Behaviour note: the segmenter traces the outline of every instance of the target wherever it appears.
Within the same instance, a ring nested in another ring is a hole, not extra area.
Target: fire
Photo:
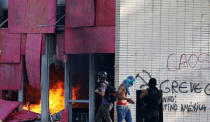
[[[29,110],[36,113],[41,113],[41,99],[39,104],[31,104],[28,102],[24,105],[23,106],[23,110]]]
[[[49,90],[49,105],[50,113],[53,114],[58,112],[64,109],[65,98],[64,97],[64,82],[60,81],[62,82],[56,82],[58,83],[54,86],[52,86],[56,88],[54,88]]]
[[[50,114],[52,115],[64,109],[65,98],[64,93],[64,82],[62,81],[57,82],[54,86],[53,84],[53,86],[49,91],[49,106]],[[29,110],[37,113],[41,113],[41,99],[40,99],[38,104],[30,104],[30,102],[27,102],[23,107],[24,110]],[[80,88],[78,85],[77,87],[73,87],[72,90],[72,99],[75,100],[76,100],[78,96],[79,96],[78,91]]]
[[[73,87],[72,90],[72,100],[76,100],[79,96],[79,92],[77,92],[81,89],[80,88],[78,85],[77,87]],[[74,104],[73,102],[72,104]]]

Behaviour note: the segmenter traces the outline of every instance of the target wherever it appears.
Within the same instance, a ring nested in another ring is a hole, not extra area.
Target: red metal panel
[[[66,20],[65,21],[66,27],[74,27],[89,26],[93,26],[94,24],[95,19],[95,15],[94,0],[66,0],[66,17],[65,15]]]
[[[115,28],[114,26],[110,26],[108,27],[92,27],[76,29],[66,29],[65,32],[65,52],[68,54],[76,54],[95,53],[114,53],[115,49]]]
[[[115,12],[116,4],[116,0],[96,0],[96,25],[99,26],[111,26],[109,25],[114,26],[115,24]]]
[[[65,108],[62,113],[61,122],[68,122],[68,108]]]
[[[25,31],[25,23],[27,7],[26,8],[27,3],[26,2],[28,1],[24,0],[9,0],[8,3],[8,28],[10,33],[22,33],[20,32],[24,33]]]
[[[20,105],[20,102],[11,101],[7,101],[0,99],[0,120],[3,120],[4,121],[8,116],[10,114]]]
[[[21,55],[25,55],[26,43],[27,38],[27,34],[21,34]],[[45,38],[43,34],[42,38],[41,47],[41,54],[44,54],[45,50]]]
[[[56,49],[57,47],[56,52],[56,58],[59,60],[64,60],[64,42],[65,38],[64,34],[57,34],[56,39],[57,43],[56,47],[57,45]]]
[[[83,42],[84,42],[83,39],[85,35],[84,33],[83,35],[81,29],[75,29],[73,30],[69,29],[65,29],[65,53],[70,54],[81,54],[85,52]]]
[[[47,25],[45,24],[51,25],[55,24],[56,20],[55,15],[56,17],[56,0],[9,0],[8,11],[8,24],[9,32],[12,33],[54,33],[55,31],[55,27],[49,26],[51,27],[42,27],[38,25]]]
[[[6,122],[13,122],[17,121],[18,122],[31,121],[35,120],[39,118],[40,114],[35,113],[30,111],[24,110],[22,111],[20,111],[15,113],[10,116],[9,115],[9,120]]]
[[[7,89],[13,90],[17,90],[21,89],[22,72],[22,63],[18,64],[0,64],[0,89],[5,90],[9,90]]]
[[[0,29],[0,63],[20,63],[20,34],[8,34],[8,30],[6,29]]]
[[[28,34],[27,37],[26,48],[26,52],[25,56],[26,62],[27,75],[28,75],[29,84],[35,88],[40,89],[40,60],[41,46],[42,34]]]

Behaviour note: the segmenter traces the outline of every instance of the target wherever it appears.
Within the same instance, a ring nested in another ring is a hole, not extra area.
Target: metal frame
[[[50,35],[46,35],[45,42],[45,53],[46,54],[42,55],[41,64],[41,122],[48,122],[49,120],[49,114],[50,116],[49,107],[49,72],[50,60],[50,56],[49,52],[50,48]]]
[[[95,87],[95,69],[94,65],[95,67],[94,63],[95,64],[94,60],[94,56],[95,55],[91,54],[89,56],[89,122],[94,122],[95,118],[94,120],[95,116],[95,111],[94,106],[95,108],[95,95],[94,93],[95,89],[94,91]]]
[[[69,90],[68,88],[69,94],[69,98],[66,100],[71,100],[72,98],[72,80],[73,82],[72,78],[73,80],[72,76],[73,78],[72,73],[70,73],[72,70],[72,66],[73,68],[72,63],[72,59],[70,56],[70,65],[69,70],[70,68],[69,73],[70,74],[68,74],[70,79],[69,82]],[[72,102],[67,103],[69,104],[68,115],[69,115],[68,120],[68,122],[72,122],[72,117],[73,119],[72,115],[73,111],[72,110]]]
[[[25,87],[26,83],[25,85],[26,81],[25,83],[26,72],[25,69],[26,71],[25,66],[25,58],[22,58],[22,75],[21,84],[21,88],[22,89],[18,90],[18,101],[23,103],[24,101],[24,95]],[[19,107],[19,110],[22,110],[22,103]]]
[[[68,100],[68,102],[73,103],[73,102],[78,103],[89,103],[89,100]]]
[[[70,88],[71,90],[70,85],[70,63],[69,56],[67,56],[67,60],[64,65],[65,66],[64,69],[65,67],[64,71],[65,69],[64,76],[65,79],[64,80],[65,96],[65,108],[69,108],[68,111],[69,114],[70,112],[70,108],[72,108],[72,104],[67,101],[71,98],[72,95],[71,94],[70,96],[71,92]],[[70,118],[72,118],[72,116],[67,117]],[[67,121],[69,121],[68,119]]]
[[[8,20],[8,18],[0,24],[0,29]]]
[[[46,25],[48,24],[44,25],[37,25],[40,27],[54,27],[59,26],[64,27],[64,25],[55,25],[66,16],[64,15],[66,14],[63,15],[56,21],[54,25]],[[47,22],[48,23],[54,18],[56,17],[54,17]]]
[[[69,80],[70,67],[70,63],[69,58],[67,55],[67,60],[64,65],[65,70],[64,68],[65,72],[64,70],[64,83],[65,97],[65,108],[68,107],[69,107],[68,102],[68,100],[70,96],[69,89],[70,89],[69,86],[70,88],[69,82],[70,78]]]
[[[88,103],[89,105],[89,122],[94,122],[95,114],[95,108],[94,110],[95,104],[95,96],[94,92],[95,84],[95,75],[94,59],[94,55],[90,54],[89,57],[89,99],[87,100],[72,100],[72,73],[70,73],[72,70],[72,61],[71,57],[68,57],[68,61],[65,64],[65,107],[68,107],[69,118],[68,122],[72,122],[72,112],[73,114],[72,107],[72,102],[81,103]]]

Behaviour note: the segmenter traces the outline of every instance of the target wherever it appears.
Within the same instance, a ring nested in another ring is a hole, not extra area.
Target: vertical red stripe
[[[40,67],[40,60],[41,46],[42,34],[28,34],[27,37],[26,48],[26,52],[25,56],[26,60],[26,66],[27,72],[29,83],[30,85],[38,89],[40,89],[40,83],[41,79],[40,72],[41,74]]]

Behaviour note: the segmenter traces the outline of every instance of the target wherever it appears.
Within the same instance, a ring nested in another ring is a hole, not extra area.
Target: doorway
[[[112,85],[114,85],[114,54],[80,54],[78,55],[70,55],[68,56],[68,60],[65,66],[66,70],[65,69],[66,84],[65,82],[66,105],[69,109],[69,122],[93,122],[95,119],[95,114],[100,104],[100,97],[94,94],[95,89],[96,77],[97,72],[102,71],[106,71],[108,74],[108,82],[109,80]],[[113,120],[114,114],[113,110],[112,109],[111,116]]]

